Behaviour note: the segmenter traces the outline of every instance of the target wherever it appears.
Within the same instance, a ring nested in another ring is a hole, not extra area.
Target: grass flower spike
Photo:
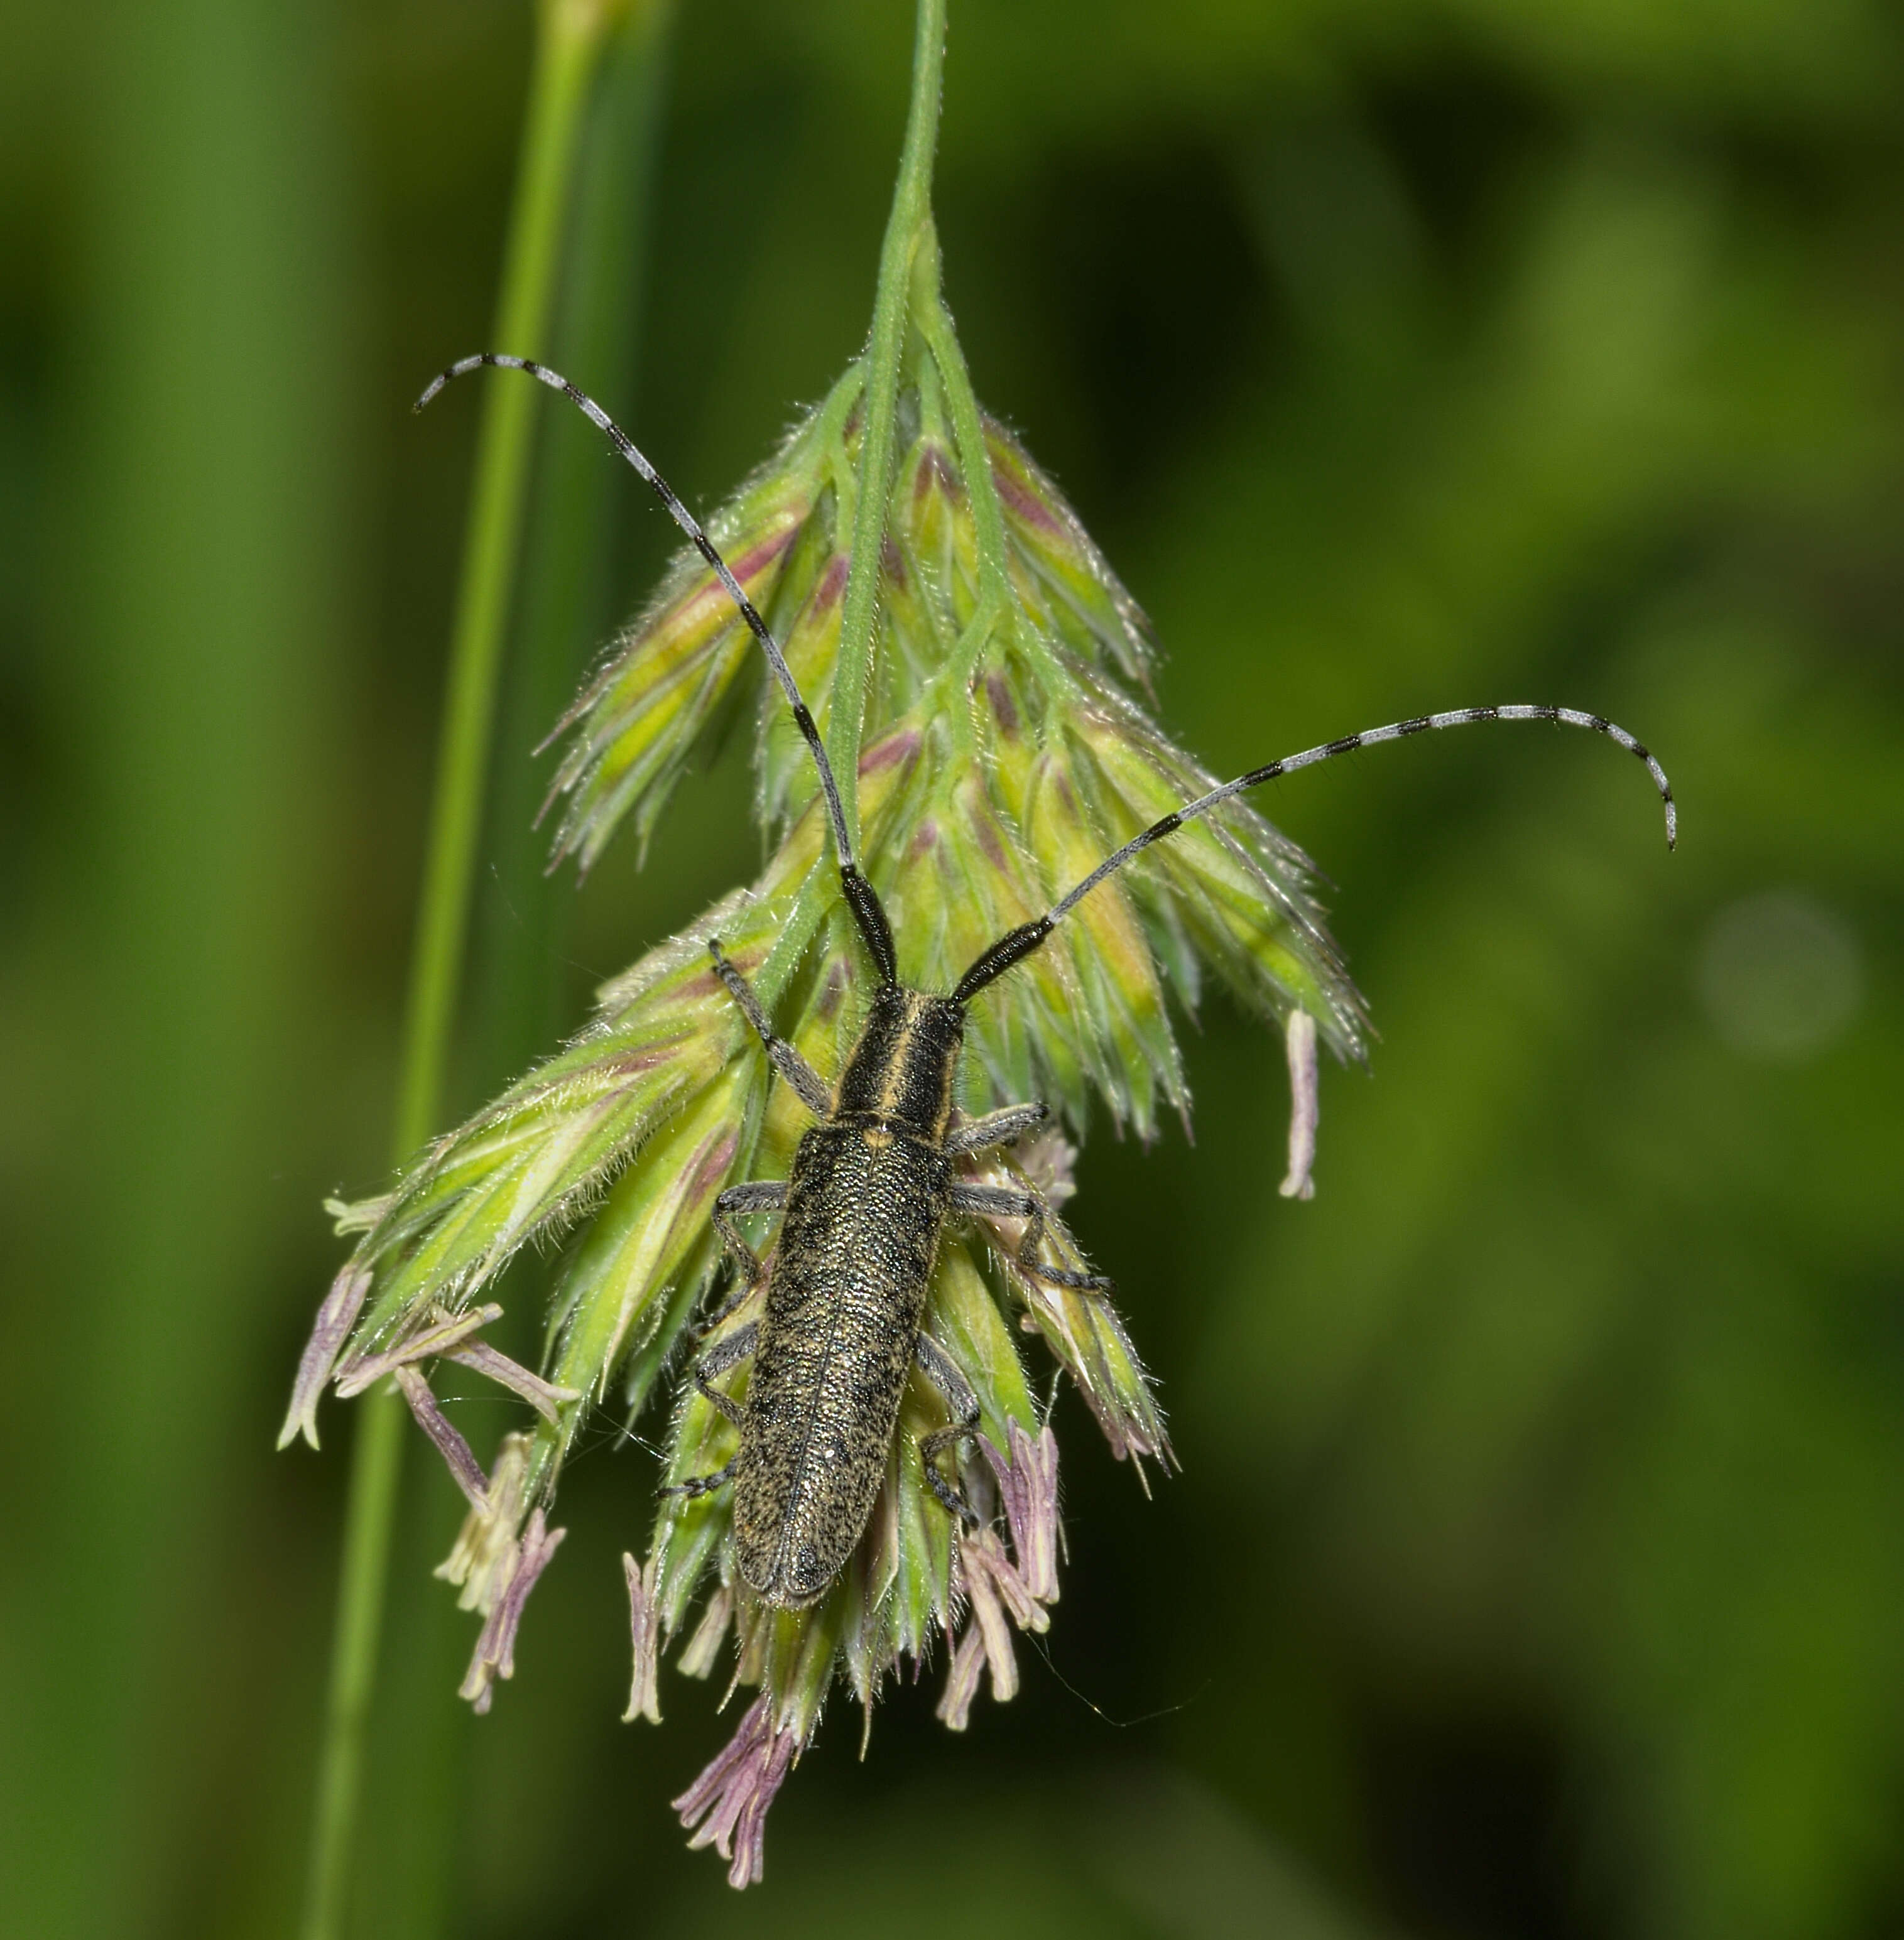
[[[513,1672],[527,1600],[563,1540],[552,1521],[563,1465],[591,1409],[633,1423],[667,1392],[673,1415],[646,1553],[625,1557],[633,1662],[627,1717],[659,1722],[664,1664],[749,1694],[731,1743],[676,1802],[694,1844],[716,1848],[737,1887],[761,1877],[766,1813],[841,1685],[871,1719],[886,1686],[942,1661],[939,1718],[963,1731],[981,1688],[1006,1702],[1018,1688],[1013,1633],[1045,1630],[1059,1597],[1059,1450],[1024,1350],[1030,1336],[1081,1392],[1112,1454],[1138,1473],[1172,1457],[1151,1383],[1109,1295],[1062,1224],[1078,1145],[1100,1118],[1144,1139],[1189,1105],[1166,992],[1194,1006],[1206,968],[1283,1032],[1292,1087],[1286,1197],[1314,1191],[1319,1053],[1359,1056],[1365,1017],[1314,901],[1307,860],[1239,798],[1262,781],[1372,743],[1478,720],[1542,719],[1594,729],[1646,762],[1674,826],[1671,788],[1643,747],[1602,718],[1543,706],[1468,709],[1367,731],[1217,784],[1151,718],[1149,630],[1073,511],[1012,435],[979,409],[938,285],[937,246],[926,200],[943,8],[921,0],[921,61],[868,349],[733,501],[702,527],[605,412],[562,376],[512,355],[467,358],[429,388],[487,364],[522,370],[580,406],[656,490],[692,543],[560,724],[554,854],[587,867],[625,823],[646,843],[677,779],[743,681],[758,686],[758,813],[774,849],[761,874],[603,989],[588,1027],[410,1165],[386,1195],[337,1213],[356,1244],[322,1304],[298,1374],[282,1438],[316,1439],[319,1399],[393,1383],[468,1500],[468,1518],[441,1571],[482,1621],[461,1692],[481,1711]],[[503,1269],[532,1240],[568,1246],[540,1368],[520,1365],[488,1340]],[[432,1375],[444,1362],[499,1383],[523,1409],[486,1469],[438,1403]]]
[[[316,1439],[318,1396],[394,1379],[470,1501],[468,1521],[443,1571],[483,1621],[462,1693],[482,1710],[512,1670],[525,1602],[562,1539],[551,1521],[563,1463],[589,1409],[606,1406],[631,1423],[670,1385],[676,1392],[664,1484],[684,1492],[734,1458],[737,1429],[719,1402],[680,1376],[692,1342],[709,1355],[758,1321],[761,1289],[725,1299],[714,1201],[737,1179],[785,1179],[807,1118],[716,974],[713,937],[802,1057],[828,1078],[840,1071],[865,1018],[874,976],[840,896],[812,759],[776,685],[760,682],[758,812],[778,844],[763,874],[603,990],[595,1019],[575,1040],[419,1157],[386,1196],[344,1212],[358,1239],[313,1331],[285,1429]],[[999,937],[1035,920],[1111,850],[1213,782],[1145,712],[1153,653],[1146,622],[1065,502],[1012,435],[979,412],[934,291],[903,333],[855,783],[862,868],[890,914],[904,982],[944,991]],[[867,1714],[886,1683],[936,1656],[945,1667],[939,1716],[961,1730],[981,1688],[1003,1701],[1018,1688],[1012,1631],[1044,1630],[1058,1596],[1058,1450],[1021,1344],[1033,1335],[1079,1388],[1118,1458],[1167,1463],[1170,1443],[1146,1373],[1110,1301],[1026,1270],[1027,1219],[1001,1210],[950,1228],[935,1261],[923,1324],[972,1386],[979,1420],[948,1479],[929,1475],[920,1446],[947,1422],[944,1397],[917,1375],[905,1394],[874,1508],[849,1565],[809,1607],[776,1607],[751,1590],[736,1566],[730,1492],[664,1493],[644,1559],[627,1563],[636,1663],[629,1716],[659,1718],[661,1658],[755,1692],[729,1749],[679,1802],[694,1839],[721,1851],[737,1885],[758,1876],[765,1811],[841,1681]],[[1304,859],[1245,805],[1231,803],[1103,888],[1062,933],[973,1005],[959,1112],[969,1120],[1016,1099],[1048,1100],[1064,1128],[963,1161],[967,1184],[1045,1205],[1042,1258],[1079,1279],[1086,1264],[1058,1219],[1079,1142],[1099,1111],[1143,1137],[1188,1106],[1165,990],[1193,1004],[1206,963],[1243,1000],[1348,1056],[1359,1051],[1363,1014],[1312,901]],[[556,853],[589,863],[624,823],[648,840],[671,787],[757,659],[748,624],[706,559],[687,552],[570,711],[554,788]],[[777,642],[822,735],[833,739],[855,529],[869,471],[870,359],[861,359],[707,530]],[[499,1276],[522,1246],[569,1237],[545,1365],[531,1371],[487,1344]],[[487,1470],[435,1405],[429,1370],[444,1361],[497,1381],[525,1406]],[[975,1519],[962,1530],[943,1500],[953,1487]]]

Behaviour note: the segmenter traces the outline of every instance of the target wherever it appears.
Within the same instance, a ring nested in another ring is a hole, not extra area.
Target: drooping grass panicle
[[[550,1522],[563,1461],[587,1408],[612,1403],[632,1422],[673,1389],[662,1484],[679,1491],[719,1472],[736,1448],[734,1423],[680,1371],[694,1339],[711,1350],[758,1316],[761,1290],[734,1304],[710,1220],[716,1197],[734,1179],[784,1178],[810,1118],[768,1063],[712,965],[712,938],[823,1076],[837,1073],[865,1016],[873,973],[846,911],[805,724],[796,724],[719,572],[687,549],[560,724],[553,853],[587,867],[624,822],[645,844],[687,763],[750,681],[760,693],[758,812],[775,847],[761,876],[604,988],[586,1029],[420,1158],[352,1222],[356,1245],[319,1315],[285,1426],[316,1437],[319,1393],[394,1380],[468,1500],[468,1518],[443,1572],[483,1621],[462,1690],[481,1709],[513,1670],[525,1602],[563,1538]],[[1148,713],[1154,653],[1148,624],[1052,483],[1012,434],[978,410],[935,290],[923,289],[902,334],[854,797],[861,865],[890,915],[902,980],[947,993],[984,950],[1052,906],[1117,846],[1213,782]],[[941,1241],[923,1322],[976,1396],[979,1429],[929,1475],[920,1445],[947,1421],[945,1399],[917,1374],[905,1396],[875,1508],[849,1564],[810,1607],[770,1607],[734,1566],[731,1499],[716,1487],[662,1494],[644,1557],[629,1556],[633,1719],[660,1716],[662,1662],[754,1692],[731,1746],[677,1802],[696,1843],[716,1846],[738,1885],[759,1876],[765,1812],[841,1681],[866,1713],[889,1683],[941,1656],[943,1720],[963,1730],[981,1688],[1004,1701],[1018,1684],[1012,1632],[1043,1630],[1058,1595],[1058,1450],[1024,1351],[1031,1338],[1079,1388],[1114,1455],[1137,1471],[1173,1460],[1152,1384],[1109,1296],[1031,1274],[1018,1262],[1026,1222],[1003,1216],[954,1224]],[[1042,1257],[1077,1274],[1088,1264],[1058,1216],[1094,1104],[1143,1138],[1190,1105],[1166,993],[1196,1002],[1200,964],[1290,1029],[1303,1185],[1314,1151],[1314,1046],[1359,1055],[1365,1015],[1314,903],[1305,859],[1246,805],[1232,802],[1102,887],[1057,933],[972,1005],[959,1107],[968,1116],[1029,1097],[1048,1101],[1065,1127],[963,1165],[969,1183],[1036,1191],[1049,1208]],[[706,528],[829,746],[868,464],[877,358],[869,351]],[[488,1342],[502,1270],[532,1240],[566,1246],[539,1369],[521,1368]],[[524,1409],[486,1467],[437,1405],[430,1369],[441,1360],[494,1378]],[[954,1484],[977,1519],[962,1532],[944,1505]],[[745,1364],[722,1378],[731,1399],[745,1396]],[[771,1274],[773,1227],[754,1233]]]
[[[575,1039],[424,1153],[374,1208],[319,1319],[286,1429],[311,1432],[325,1376],[345,1392],[392,1376],[471,1499],[470,1519],[446,1571],[485,1620],[465,1690],[481,1704],[511,1670],[523,1600],[560,1539],[546,1521],[564,1456],[586,1408],[620,1392],[631,1417],[650,1401],[721,1268],[709,1222],[714,1197],[735,1176],[783,1176],[805,1121],[712,970],[711,936],[778,1008],[777,1024],[824,1072],[838,1069],[865,1009],[868,971],[838,904],[807,750],[769,684],[762,704],[761,813],[781,839],[761,877],[603,989],[595,1018]],[[983,445],[1005,535],[1007,572],[990,575],[955,429],[917,342],[887,527],[859,796],[865,867],[891,913],[905,980],[945,990],[988,943],[1039,914],[1107,853],[1210,781],[1144,711],[1151,649],[1143,618],[1055,490],[1008,433],[988,423]],[[783,1778],[783,1736],[804,1743],[838,1674],[864,1704],[939,1638],[954,1639],[944,1716],[962,1727],[986,1670],[995,1695],[1015,1689],[1008,1630],[1042,1627],[1055,1595],[1056,1454],[1019,1347],[1028,1328],[1080,1388],[1115,1456],[1168,1463],[1170,1445],[1148,1377],[1110,1301],[1036,1280],[1016,1265],[1023,1223],[999,1219],[949,1236],[935,1270],[926,1319],[978,1395],[984,1439],[959,1463],[960,1487],[999,1521],[960,1541],[928,1482],[917,1444],[943,1420],[944,1402],[920,1383],[906,1402],[880,1499],[854,1563],[812,1610],[768,1609],[740,1582],[728,1557],[730,1511],[719,1493],[664,1497],[647,1560],[630,1576],[637,1637],[648,1658],[685,1642],[688,1668],[712,1670],[712,1625],[734,1638],[739,1682],[763,1688],[735,1772]],[[1142,1136],[1189,1103],[1164,993],[1195,1002],[1198,960],[1278,1017],[1304,1017],[1338,1054],[1358,1052],[1363,1014],[1311,898],[1304,859],[1249,807],[1233,804],[1095,895],[1060,935],[975,1005],[961,1105],[974,1115],[1014,1097],[1045,1097],[1082,1133],[1093,1096]],[[723,700],[750,672],[752,641],[712,570],[689,553],[572,709],[554,794],[565,803],[555,852],[590,860],[624,819],[644,834]],[[860,380],[852,373],[710,526],[824,720],[847,569],[842,486],[855,465]],[[573,1231],[539,1372],[517,1367],[484,1341],[501,1271],[523,1245]],[[425,1370],[437,1359],[493,1376],[536,1412],[485,1471],[435,1409]],[[664,1479],[677,1485],[719,1469],[735,1445],[732,1423],[691,1386],[677,1396]],[[1069,1195],[1074,1145],[1058,1134],[968,1168],[975,1182],[1034,1184],[1054,1207]],[[1081,1270],[1083,1258],[1055,1219],[1044,1243],[1053,1261]],[[706,1818],[744,1856],[740,1818]],[[639,1716],[659,1708],[638,1665]],[[758,1295],[712,1337],[753,1317]],[[1036,1529],[1008,1507],[1036,1500]]]

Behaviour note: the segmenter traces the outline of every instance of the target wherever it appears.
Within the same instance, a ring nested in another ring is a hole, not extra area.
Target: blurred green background
[[[954,0],[938,200],[949,294],[977,383],[1055,472],[1161,635],[1167,723],[1222,771],[1399,715],[1483,700],[1558,699],[1628,722],[1663,754],[1684,804],[1676,858],[1631,764],[1583,738],[1524,729],[1438,738],[1283,785],[1263,805],[1313,852],[1381,1035],[1366,1073],[1325,1076],[1317,1198],[1277,1197],[1286,1099],[1280,1045],[1215,999],[1188,1036],[1195,1143],[1094,1140],[1071,1212],[1118,1280],[1185,1465],[1147,1502],[1068,1396],[1060,1412],[1070,1563],[1048,1667],[1027,1652],[1027,1688],[949,1738],[932,1691],[892,1698],[858,1763],[856,1719],[837,1710],[772,1815],[766,1881],[743,1899],[666,1805],[725,1735],[713,1693],[664,1673],[659,1732],[617,1723],[627,1679],[618,1556],[646,1531],[652,1464],[606,1426],[566,1475],[569,1539],[529,1612],[517,1675],[487,1719],[452,1690],[471,1640],[429,1568],[458,1504],[436,1463],[409,1461],[353,1930],[554,1937],[704,1932],[1491,1936],[1874,1936],[1904,1930],[1904,29],[1878,0]],[[486,344],[520,118],[530,22],[522,0],[27,0],[0,41],[0,1926],[23,1935],[276,1935],[295,1918],[324,1683],[349,1411],[327,1408],[322,1457],[270,1452],[297,1352],[337,1252],[325,1193],[376,1189],[383,1158],[445,645],[478,415],[460,393],[419,423],[420,382]],[[607,77],[557,341],[694,503],[717,499],[860,346],[904,109],[911,10],[898,0],[682,0],[658,63]],[[682,789],[643,872],[629,844],[579,894],[536,887],[531,746],[670,549],[584,427],[548,411],[523,608],[559,646],[507,692],[453,1110],[459,1114],[581,1016],[593,982],[684,921],[758,862],[743,748]]]

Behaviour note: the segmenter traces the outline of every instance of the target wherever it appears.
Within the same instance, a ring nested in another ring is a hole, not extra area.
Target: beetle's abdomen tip
[[[830,1566],[811,1542],[796,1542],[787,1549],[749,1555],[743,1548],[736,1558],[741,1578],[762,1601],[774,1609],[798,1609],[810,1606],[824,1594],[839,1574],[838,1564]]]

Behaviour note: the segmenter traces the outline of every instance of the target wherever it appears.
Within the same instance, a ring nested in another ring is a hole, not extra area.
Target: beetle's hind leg
[[[691,1478],[680,1484],[664,1487],[657,1492],[663,1497],[679,1497],[691,1500],[731,1482],[738,1459],[737,1455],[719,1470],[706,1475]]]
[[[776,1069],[816,1117],[827,1118],[832,1111],[832,1090],[790,1042],[779,1036],[751,987],[726,956],[718,938],[709,938],[709,945],[716,972],[761,1041]]]
[[[966,1527],[977,1527],[979,1519],[960,1487],[941,1473],[935,1459],[941,1452],[976,1433],[981,1419],[980,1403],[972,1385],[947,1351],[922,1329],[915,1338],[915,1359],[922,1371],[945,1399],[957,1418],[952,1425],[928,1434],[918,1445],[925,1478],[947,1511]]]
[[[738,1426],[743,1421],[740,1405],[711,1385],[712,1378],[748,1358],[756,1348],[759,1330],[757,1321],[744,1325],[710,1347],[690,1366],[690,1376],[700,1393],[727,1419]],[[717,1488],[731,1479],[737,1456],[718,1471],[664,1487],[658,1492],[663,1496],[680,1496],[691,1499]]]
[[[950,1187],[949,1203],[952,1209],[987,1218],[1016,1218],[1026,1221],[1025,1231],[1015,1255],[1016,1263],[1027,1274],[1044,1282],[1088,1295],[1109,1295],[1115,1285],[1109,1277],[1079,1272],[1048,1264],[1040,1258],[1039,1249],[1050,1216],[1041,1197],[1034,1192],[1006,1187],[956,1182]]]

